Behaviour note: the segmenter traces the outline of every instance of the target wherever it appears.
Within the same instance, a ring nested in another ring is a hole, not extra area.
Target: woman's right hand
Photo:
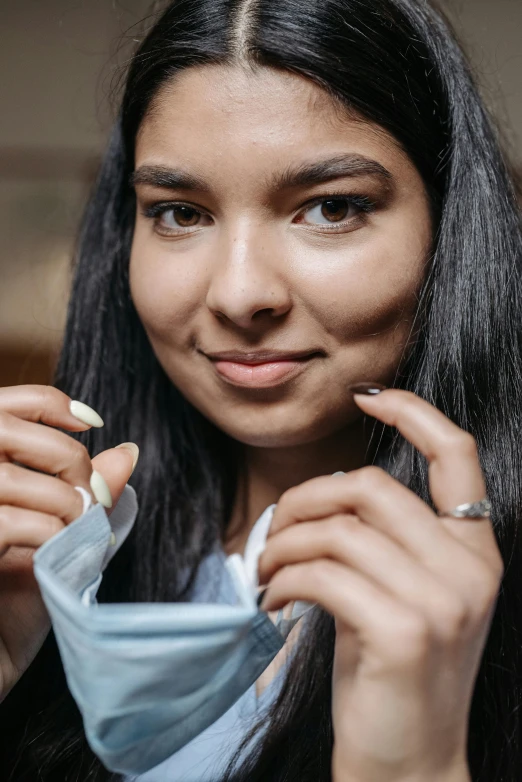
[[[71,398],[51,386],[24,385],[0,388],[0,703],[28,667],[41,647],[50,629],[50,621],[33,572],[33,551],[83,513],[83,500],[75,485],[84,488],[96,502],[104,499],[96,488],[101,483],[106,493],[108,488],[114,508],[133,470],[135,454],[127,448],[111,448],[91,460],[86,448],[79,442],[54,427],[76,432],[88,430],[92,427],[71,413]],[[91,488],[91,478],[95,469],[98,481],[93,483],[98,499]],[[100,418],[96,425],[104,425]]]

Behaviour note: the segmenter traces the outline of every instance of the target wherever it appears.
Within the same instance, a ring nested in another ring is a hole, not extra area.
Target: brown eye
[[[318,201],[303,213],[305,223],[309,225],[325,226],[329,225],[332,226],[338,223],[348,223],[358,216],[362,211],[366,211],[365,206],[354,203],[354,199],[343,197],[330,197]]]
[[[349,209],[349,205],[345,199],[333,199],[322,202],[321,207],[321,215],[331,222],[343,221],[347,216]]]
[[[144,208],[142,212],[144,217],[153,221],[154,231],[161,236],[170,237],[181,237],[199,232],[202,227],[211,226],[213,222],[211,217],[196,207],[186,203],[156,203]],[[191,227],[197,229],[197,231],[190,231]]]
[[[188,206],[178,206],[169,211],[175,222],[180,227],[191,227],[196,226],[201,215],[197,210]],[[164,217],[170,213],[166,212]]]

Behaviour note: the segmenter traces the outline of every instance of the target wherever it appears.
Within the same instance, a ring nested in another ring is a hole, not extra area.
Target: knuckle
[[[363,492],[373,491],[382,486],[383,481],[385,480],[387,475],[383,469],[374,465],[369,465],[358,470],[354,475],[358,489]]]
[[[11,462],[0,462],[0,485],[5,485],[13,483],[16,477],[17,469]]]
[[[326,560],[319,559],[310,562],[306,568],[306,580],[313,585],[313,587],[320,590],[326,586],[330,581],[330,572],[331,568],[330,563]]]
[[[488,568],[484,568],[482,572],[477,578],[472,592],[473,598],[473,604],[476,612],[480,616],[488,612],[498,596],[500,587],[501,578],[499,578],[495,572]]]
[[[0,410],[0,437],[5,436],[9,429],[12,420],[12,416],[8,413],[6,411]]]
[[[368,527],[362,524],[358,518],[349,514],[336,516],[326,523],[330,526],[327,531],[328,548],[334,556],[343,556],[348,562],[352,560],[353,556],[364,551],[369,542],[368,537]]]
[[[466,606],[454,600],[452,601],[446,600],[438,607],[437,614],[437,623],[439,630],[439,635],[446,641],[453,641],[461,637],[463,632],[468,628],[471,617],[470,612]]]
[[[453,450],[466,456],[476,456],[477,452],[477,445],[474,437],[470,433],[460,430],[450,438],[449,447]]]
[[[4,527],[4,526],[10,522],[11,516],[11,510],[10,506],[6,505],[0,505],[0,528]]]
[[[334,541],[338,541],[340,538],[345,536],[348,531],[351,531],[353,524],[353,520],[347,515],[337,514],[329,518],[325,525],[329,535]]]
[[[277,506],[280,512],[282,508],[283,513],[285,513],[291,508],[297,493],[299,486],[294,486],[287,489],[280,497],[277,503]]]
[[[58,395],[60,392],[48,385],[35,385],[36,402],[40,415],[40,419],[51,408],[56,406],[58,399]]]
[[[35,387],[38,393],[41,409],[46,411],[69,402],[70,398],[62,391],[50,385],[40,385]]]
[[[47,516],[45,522],[45,536],[47,540],[52,537],[63,529],[64,525],[61,519],[55,516]]]
[[[84,466],[91,465],[90,457],[87,448],[80,442],[70,437],[69,438],[69,446],[71,450],[71,466]]]

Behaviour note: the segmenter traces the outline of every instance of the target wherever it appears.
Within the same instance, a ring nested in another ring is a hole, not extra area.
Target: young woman
[[[57,647],[32,572],[31,552],[83,513],[79,486],[113,508],[133,470],[134,442],[141,454],[130,481],[139,498],[139,521],[103,576],[101,602],[189,601],[213,550],[242,553],[255,522],[268,504],[277,503],[265,551],[259,561],[260,583],[268,588],[260,609],[272,613],[298,599],[315,603],[254,687],[263,718],[247,720],[241,736],[223,731],[191,747],[193,761],[207,753],[207,771],[193,777],[175,756],[142,780],[293,780],[301,782],[517,782],[522,776],[521,711],[522,627],[518,522],[522,499],[521,410],[521,233],[514,186],[460,49],[440,14],[421,0],[175,0],[159,18],[131,61],[121,110],[81,232],[66,334],[54,388],[3,388],[0,395],[0,540],[2,544],[0,635],[2,780],[106,780],[119,777],[108,772],[86,744],[81,718],[67,687]],[[90,412],[70,400],[83,402],[103,416],[105,426]]]

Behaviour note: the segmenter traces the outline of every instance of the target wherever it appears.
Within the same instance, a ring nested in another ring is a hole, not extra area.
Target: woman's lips
[[[236,385],[251,387],[265,387],[276,385],[284,379],[286,381],[300,372],[313,356],[309,356],[301,359],[273,361],[257,364],[249,364],[218,360],[212,362],[220,376]]]

